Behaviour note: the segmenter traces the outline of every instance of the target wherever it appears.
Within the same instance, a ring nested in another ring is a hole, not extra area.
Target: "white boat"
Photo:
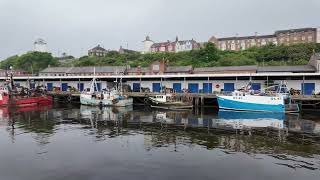
[[[85,105],[98,106],[105,106],[124,107],[133,105],[133,99],[126,96],[122,95],[122,93],[115,89],[111,90],[107,90],[100,92],[94,90],[95,88],[93,87],[97,87],[96,79],[94,77],[92,81],[91,82],[90,89],[91,90],[82,92],[80,96],[80,100],[81,104]]]
[[[132,106],[133,104],[133,99],[126,96],[122,95],[121,94],[119,91],[114,89],[114,90],[107,91],[103,91],[102,97],[103,95],[102,104],[104,106],[110,106],[121,107]]]
[[[276,95],[272,96],[266,95],[253,95],[249,92],[235,91],[230,95],[217,95],[218,104],[220,109],[232,110],[245,111],[257,111],[278,112],[285,112],[285,108],[284,97],[281,95]]]
[[[149,97],[149,99],[151,103],[151,107],[163,109],[172,110],[177,110],[192,109],[193,107],[192,102],[188,101],[186,101],[178,100],[177,97],[176,97],[171,94],[163,94],[161,95],[157,95],[154,97]]]

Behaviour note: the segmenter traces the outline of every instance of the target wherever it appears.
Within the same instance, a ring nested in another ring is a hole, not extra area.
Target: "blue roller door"
[[[182,91],[181,87],[182,89],[181,83],[173,83],[173,89],[174,89],[176,93],[181,93]]]
[[[188,85],[188,89],[190,92],[191,93],[198,93],[199,91],[199,85],[196,83],[189,83]]]
[[[101,83],[96,83],[95,87],[94,88],[95,91],[101,91]]]
[[[251,87],[252,87],[253,90],[257,91],[261,90],[261,83],[252,83]]]
[[[233,92],[234,90],[234,83],[224,83],[224,92]]]
[[[61,91],[67,91],[68,87],[68,83],[61,83]]]
[[[133,83],[133,92],[140,92],[140,83]]]
[[[315,90],[315,83],[305,83],[303,84],[302,82],[301,87],[303,95],[312,95],[312,94]]]
[[[53,83],[47,83],[47,91],[52,91],[53,89]]]
[[[78,83],[77,87],[80,92],[82,92],[84,89],[84,83]]]
[[[203,83],[203,92],[206,93],[212,93],[212,83]]]
[[[161,87],[160,83],[153,83],[152,86],[153,90],[152,88],[153,92],[160,92],[161,91]]]

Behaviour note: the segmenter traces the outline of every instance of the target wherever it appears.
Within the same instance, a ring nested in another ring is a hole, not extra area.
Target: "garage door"
[[[78,89],[81,93],[84,89],[84,83],[78,83]]]
[[[133,83],[133,92],[140,92],[140,83]]]
[[[181,83],[173,83],[173,89],[174,89],[176,93],[181,93],[182,92],[181,88],[181,86],[182,88]]]
[[[190,92],[191,93],[198,93],[199,91],[199,85],[196,83],[189,83],[188,85],[188,89]]]
[[[53,89],[53,83],[47,83],[47,91],[52,91]]]
[[[234,83],[224,83],[224,92],[233,92],[234,90]]]
[[[203,83],[203,92],[206,93],[212,93],[212,83]]]
[[[68,87],[68,83],[62,83],[61,86],[61,90],[63,91],[67,91]]]
[[[153,88],[153,92],[160,92],[161,88],[161,87],[160,83],[153,83],[153,87],[152,85]]]
[[[305,83],[303,84],[302,82],[301,87],[303,95],[312,95],[312,94],[315,90],[315,83]]]
[[[257,91],[261,90],[261,83],[252,83],[251,87],[252,87],[253,90]]]

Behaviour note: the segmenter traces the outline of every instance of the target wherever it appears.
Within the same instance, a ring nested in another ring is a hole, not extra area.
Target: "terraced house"
[[[143,40],[144,45],[144,49],[143,53],[148,53],[167,52],[176,52],[189,51],[195,49],[199,49],[201,45],[194,40],[193,39],[189,40],[179,40],[177,36],[174,42],[169,40],[165,42],[163,42],[155,43],[155,42],[151,40],[149,36],[148,35],[144,41]]]
[[[270,43],[277,45],[283,44],[285,45],[289,45],[301,43],[320,43],[320,28],[302,28],[300,29],[293,29],[276,31],[274,34],[268,35],[259,35],[256,33],[252,36],[238,36],[218,38],[213,35],[209,40],[209,42],[214,43],[221,50],[237,50],[235,51],[247,49],[255,46],[260,47]]]

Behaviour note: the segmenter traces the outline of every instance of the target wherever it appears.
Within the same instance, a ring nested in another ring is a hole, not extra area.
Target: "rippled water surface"
[[[187,112],[158,111],[147,107],[113,108],[98,108],[74,105],[57,106],[49,107],[43,107],[14,109],[0,108],[0,180],[73,180],[128,179],[132,180],[151,179],[193,179],[238,179],[278,179],[285,180],[320,179],[320,113],[306,112],[301,115],[288,115],[268,113],[248,113],[223,111],[219,112],[209,109]]]

